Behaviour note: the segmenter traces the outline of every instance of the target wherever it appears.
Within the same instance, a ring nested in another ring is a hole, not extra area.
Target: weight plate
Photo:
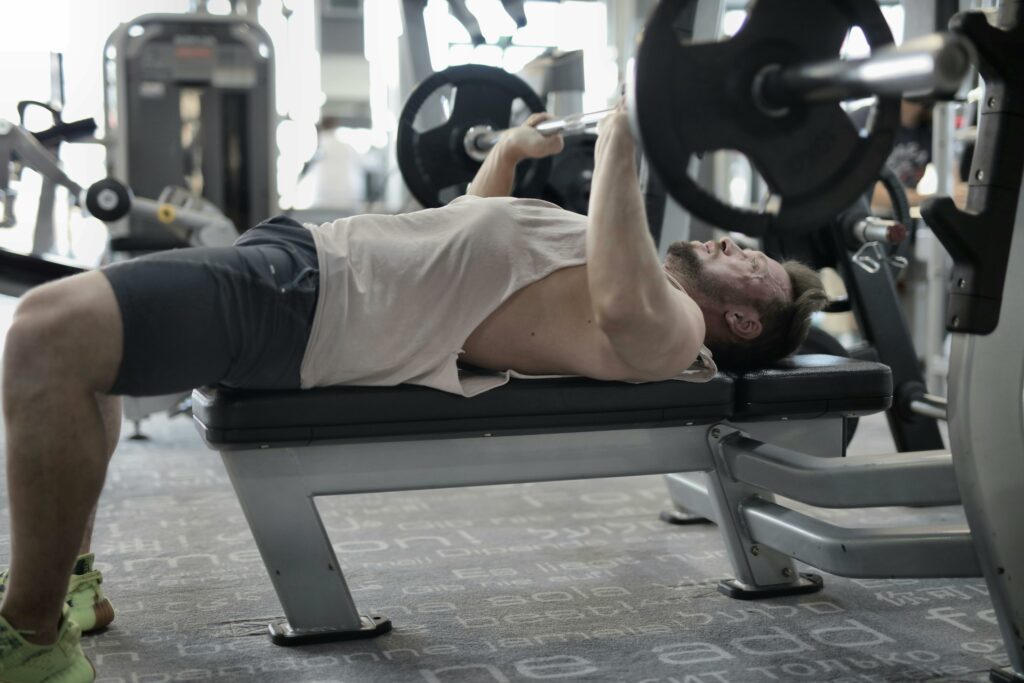
[[[590,134],[582,134],[565,137],[565,148],[557,155],[553,157],[550,176],[541,197],[566,209],[587,216],[594,165],[594,156],[597,136]]]
[[[496,131],[512,126],[514,104],[520,100],[531,113],[545,110],[542,101],[533,89],[521,79],[499,68],[479,65],[462,65],[449,68],[429,76],[415,88],[403,108],[398,122],[397,149],[398,165],[410,192],[425,208],[439,207],[463,193],[481,165],[466,153],[464,145],[465,134],[472,126],[489,126]],[[539,197],[543,189],[551,166],[550,159],[525,160],[517,166],[513,195],[521,197]],[[425,131],[417,131],[413,124],[422,110],[437,104],[442,90],[454,87],[454,100],[449,117],[444,123]]]
[[[899,113],[899,98],[877,98],[872,129],[863,136],[837,102],[797,103],[782,112],[763,111],[755,101],[753,82],[763,68],[839,58],[842,44],[853,27],[859,27],[873,50],[893,42],[891,33],[875,0],[835,0],[826,3],[803,0],[758,0],[750,5],[747,20],[734,37],[720,41],[690,42],[697,0],[663,0],[651,16],[638,52],[629,94],[632,120],[650,164],[675,199],[699,218],[724,228],[759,237],[777,229],[798,233],[818,228],[852,203],[876,177],[891,150]],[[764,180],[775,200],[771,211],[754,211],[729,205],[698,186],[687,170],[691,157],[717,150],[734,150],[744,154]]]

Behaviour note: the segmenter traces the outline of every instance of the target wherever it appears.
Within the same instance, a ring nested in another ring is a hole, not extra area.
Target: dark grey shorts
[[[113,287],[124,323],[123,354],[117,380],[109,393],[138,396],[173,393],[213,384],[256,389],[298,388],[301,362],[310,333],[318,294],[319,270],[314,241],[310,232],[295,220],[279,215],[247,231],[229,248],[188,248],[161,252],[106,266],[102,270]]]

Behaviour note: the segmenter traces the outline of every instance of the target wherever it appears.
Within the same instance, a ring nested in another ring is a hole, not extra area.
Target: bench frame
[[[285,645],[369,637],[390,631],[390,620],[359,614],[315,503],[318,496],[575,479],[692,472],[704,474],[671,476],[670,489],[679,502],[719,522],[735,577],[719,586],[724,593],[741,599],[820,591],[820,577],[798,573],[793,558],[838,574],[862,577],[899,576],[980,576],[980,572],[966,527],[932,527],[842,530],[779,504],[766,484],[799,472],[794,482],[847,491],[838,507],[908,504],[948,504],[957,495],[949,454],[922,454],[841,459],[844,440],[842,415],[810,420],[787,420],[529,434],[491,434],[404,440],[364,439],[292,447],[221,450],[221,455],[287,619],[269,626],[273,642]],[[798,485],[784,491],[791,496],[802,487]]]

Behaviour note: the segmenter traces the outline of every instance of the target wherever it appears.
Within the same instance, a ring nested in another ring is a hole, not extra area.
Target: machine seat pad
[[[736,376],[736,402],[734,420],[797,418],[809,418],[831,414],[864,415],[887,409],[892,403],[893,385],[890,368],[880,363],[827,355],[809,354],[786,358],[770,367],[750,371]]]
[[[707,424],[730,417],[733,405],[733,378],[722,374],[703,384],[676,381],[636,384],[597,381],[583,378],[513,380],[506,385],[470,399],[419,386],[375,387],[347,386],[288,391],[257,391],[210,386],[193,392],[193,416],[200,433],[211,447],[223,448],[364,438],[404,438],[435,435],[591,430],[662,424]]]

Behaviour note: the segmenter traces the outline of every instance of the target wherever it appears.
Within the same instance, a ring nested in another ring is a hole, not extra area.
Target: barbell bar
[[[585,132],[595,126],[602,120],[615,111],[615,107],[592,112],[573,114],[565,117],[544,121],[534,127],[538,132],[547,137],[557,134],[567,135]],[[496,145],[506,130],[494,130],[488,125],[470,127],[465,136],[464,145],[467,153],[470,157],[478,161],[482,161],[490,150]]]
[[[934,33],[904,43],[898,47],[882,47],[867,58],[845,60],[833,59],[783,68],[773,65],[765,66],[755,78],[753,85],[755,100],[764,107],[783,109],[792,102],[840,101],[879,95],[886,96],[950,98],[955,95],[970,67],[970,59],[964,42],[952,34]]]
[[[860,59],[833,59],[783,68],[777,65],[765,66],[752,82],[753,100],[769,114],[785,115],[788,105],[797,102],[841,101],[877,95],[948,98],[955,94],[967,73],[970,65],[969,57],[962,41],[950,34],[935,33],[894,47],[881,48],[871,55]],[[578,134],[593,128],[614,111],[614,107],[592,112],[578,113],[540,123],[534,128],[544,136]],[[468,128],[464,138],[464,147],[468,157],[481,162],[507,130],[495,130],[485,124]]]

